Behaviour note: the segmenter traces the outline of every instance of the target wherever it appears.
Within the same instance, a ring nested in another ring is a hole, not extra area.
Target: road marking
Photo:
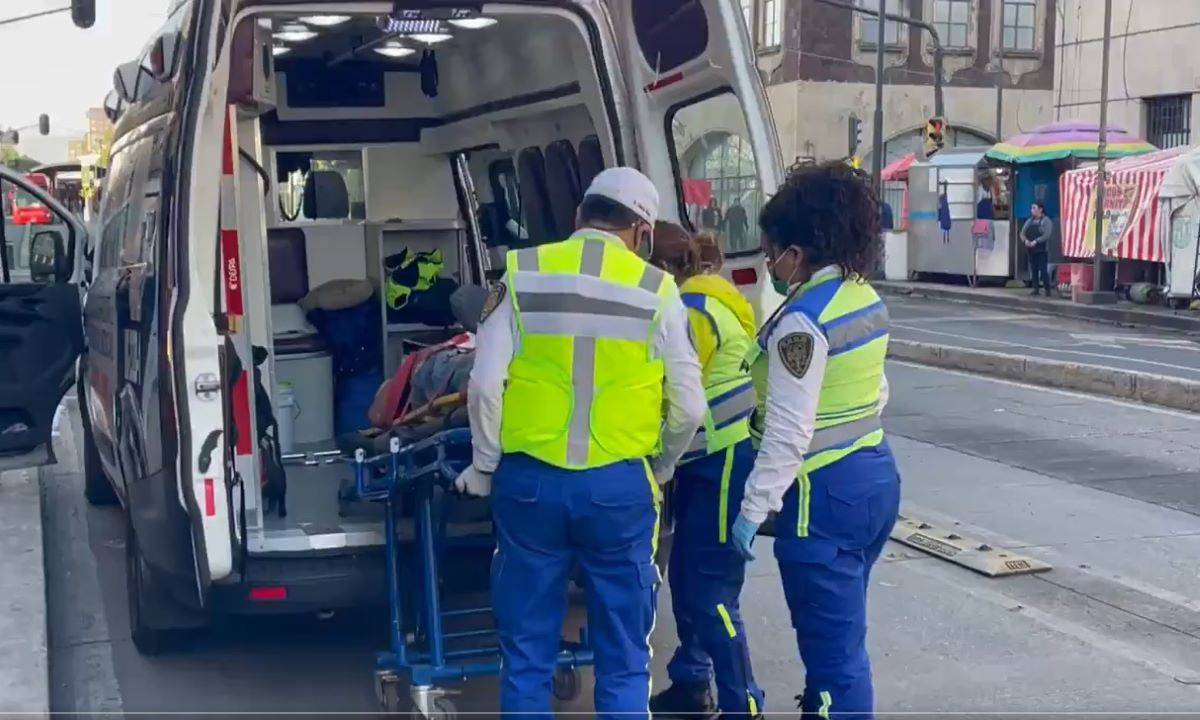
[[[957,370],[927,365],[901,360],[889,359],[888,363],[924,371],[939,372],[1035,391],[1039,393],[1052,393],[1090,401],[1107,403],[1123,407],[1161,414],[1191,421],[1200,424],[1200,414],[1193,413],[1137,403],[1121,399],[1038,385]]]
[[[1001,322],[1011,322],[1028,320],[1028,317],[1013,315],[1000,315],[962,316],[964,315],[937,317],[902,318],[902,322],[909,323],[920,322],[924,323],[931,322],[976,322],[980,321]]]
[[[893,327],[910,330],[915,332],[954,338],[960,340],[983,343],[1007,347],[1019,348],[1027,350],[1032,347],[1048,352],[1123,361],[1183,371],[1194,375],[1197,371],[1195,367],[1178,365],[1125,356],[1063,349],[997,340],[909,326],[899,323],[892,323]],[[1121,369],[1113,364],[1114,369]],[[960,349],[971,349],[969,346]]]

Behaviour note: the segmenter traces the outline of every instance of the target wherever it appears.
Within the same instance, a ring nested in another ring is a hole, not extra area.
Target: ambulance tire
[[[78,404],[81,420],[83,443],[83,472],[85,500],[93,507],[110,506],[118,503],[118,497],[102,466],[98,450],[95,443],[85,402],[84,393],[80,391]]]
[[[183,647],[194,636],[189,627],[181,627],[170,622],[173,616],[182,616],[183,611],[156,578],[142,555],[132,524],[127,519],[126,552],[127,597],[131,638],[138,652],[144,656],[156,656]]]

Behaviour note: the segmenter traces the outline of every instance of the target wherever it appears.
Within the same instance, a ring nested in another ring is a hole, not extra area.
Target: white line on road
[[[1198,369],[1193,366],[1187,366],[1165,363],[1127,356],[1062,349],[1043,346],[1034,346],[1027,343],[1018,343],[947,332],[914,327],[899,323],[892,323],[893,327],[910,330],[915,332],[995,345],[1025,349],[1033,347],[1048,352],[1123,361],[1195,373]]]
[[[959,316],[941,316],[913,318],[903,318],[903,322],[907,323],[954,322],[998,321],[1005,322],[1024,321],[1030,319],[1026,317],[1008,314],[1005,315]]]
[[[1035,391],[1039,393],[1051,393],[1090,401],[1107,403],[1127,408],[1166,415],[1191,421],[1200,424],[1200,414],[1193,413],[1137,403],[1110,397],[1090,394],[1021,382],[979,374],[899,360],[889,360],[889,363],[920,370],[945,373]]]

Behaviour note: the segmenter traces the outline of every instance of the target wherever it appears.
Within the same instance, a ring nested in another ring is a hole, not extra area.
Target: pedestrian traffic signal
[[[848,142],[848,156],[852,157],[856,155],[859,148],[862,142],[862,122],[856,115],[852,114],[849,117],[848,131],[849,129]]]
[[[95,0],[71,0],[70,8],[73,23],[78,27],[86,29],[92,27],[95,21]]]
[[[944,118],[934,117],[929,120],[926,127],[924,135],[924,151],[926,159],[931,157],[943,148],[945,143],[945,133],[948,128],[947,122]]]
[[[50,120],[48,114],[40,114],[38,121],[39,134],[45,136],[49,134],[50,130]]]

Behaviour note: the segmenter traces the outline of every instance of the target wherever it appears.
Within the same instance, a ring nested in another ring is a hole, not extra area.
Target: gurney
[[[371,457],[361,447],[354,452],[355,497],[385,505],[385,556],[389,611],[389,648],[376,658],[375,687],[380,706],[386,713],[419,713],[422,717],[444,720],[457,717],[457,708],[443,683],[499,674],[499,652],[490,605],[477,603],[445,610],[446,598],[442,572],[446,560],[456,552],[495,548],[491,523],[453,523],[449,521],[455,505],[463,501],[452,492],[454,479],[471,461],[471,441],[469,428],[448,430],[407,445],[392,436],[388,452]],[[566,702],[577,698],[581,688],[579,669],[594,662],[585,627],[574,641],[562,642],[553,683],[554,696]]]

